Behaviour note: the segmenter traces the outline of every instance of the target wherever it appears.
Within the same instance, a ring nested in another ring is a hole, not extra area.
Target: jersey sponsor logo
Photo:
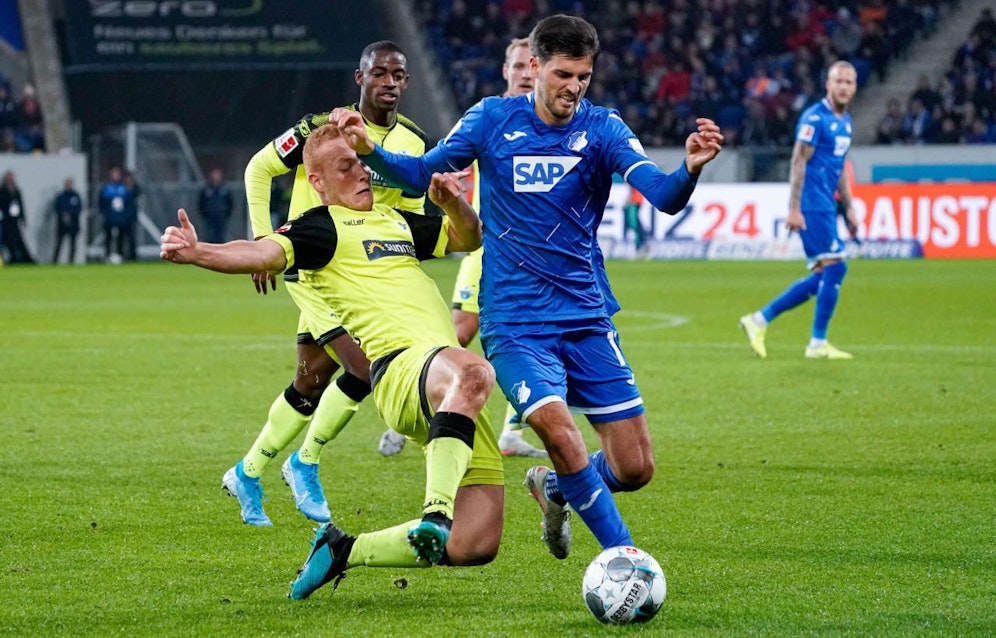
[[[511,133],[503,133],[504,138],[508,141],[513,141],[520,138],[527,136],[527,133],[517,130]]]
[[[299,142],[295,134],[295,129],[292,127],[276,139],[275,144],[278,155],[282,158],[286,157],[299,146]]]
[[[549,192],[581,161],[581,157],[561,156],[513,156],[514,192]]]
[[[588,144],[587,135],[587,131],[582,131],[573,133],[569,136],[568,143],[568,147],[571,151],[578,152],[585,148]]]
[[[814,139],[815,130],[814,126],[809,124],[805,124],[799,128],[798,140],[806,142],[810,142]]]
[[[849,148],[852,139],[848,136],[835,136],[834,156],[842,156],[846,154]]]
[[[416,257],[416,252],[412,242],[404,241],[374,240],[363,240],[364,251],[370,261],[386,257],[395,257],[399,256]]]

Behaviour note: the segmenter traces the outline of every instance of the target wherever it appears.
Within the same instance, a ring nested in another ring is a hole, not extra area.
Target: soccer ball
[[[587,568],[583,579],[582,592],[586,604],[591,613],[601,622],[609,624],[624,624],[648,621],[655,616],[663,604],[666,596],[666,582],[660,564],[649,554],[633,546],[617,546],[605,550],[593,559]]]

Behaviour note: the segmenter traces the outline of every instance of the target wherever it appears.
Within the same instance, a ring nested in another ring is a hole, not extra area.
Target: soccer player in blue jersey
[[[798,123],[791,161],[789,211],[786,224],[790,231],[799,231],[811,274],[795,282],[762,309],[742,317],[739,322],[756,357],[766,358],[765,336],[768,324],[781,314],[798,306],[815,296],[815,313],[809,342],[804,357],[812,359],[851,359],[852,355],[833,346],[827,340],[828,327],[838,301],[840,288],[847,272],[845,243],[838,237],[837,206],[834,193],[839,193],[840,206],[846,208],[845,221],[849,227],[857,227],[851,201],[851,186],[845,171],[845,158],[852,139],[852,119],[847,110],[856,92],[856,71],[848,61],[838,61],[830,67],[826,84],[827,93],[824,99],[803,112]]]
[[[528,471],[526,484],[544,513],[544,539],[553,556],[565,559],[570,549],[570,505],[604,547],[633,544],[611,493],[637,490],[653,478],[654,462],[642,399],[610,318],[618,306],[608,287],[596,233],[616,172],[664,213],[675,214],[686,205],[702,168],[720,152],[723,138],[716,123],[702,118],[686,141],[686,158],[674,173],[666,173],[648,159],[638,139],[615,110],[594,106],[584,98],[600,48],[595,27],[579,17],[556,15],[540,20],[529,36],[534,92],[518,97],[486,98],[470,109],[442,142],[419,159],[390,153],[372,143],[355,114],[336,110],[331,118],[366,164],[399,185],[425,188],[434,172],[466,167],[476,158],[482,178],[480,196],[484,251],[480,295],[481,342],[503,392],[544,443],[556,471],[537,466]],[[584,414],[598,435],[603,449],[590,455],[570,411]]]

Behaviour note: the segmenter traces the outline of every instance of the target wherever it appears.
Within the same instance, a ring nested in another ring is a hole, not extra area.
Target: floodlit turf
[[[799,263],[634,262],[609,264],[624,309],[616,320],[647,405],[657,461],[657,476],[643,491],[617,499],[638,544],[657,558],[668,575],[668,598],[660,615],[646,627],[607,628],[590,617],[580,598],[582,573],[598,549],[589,532],[576,524],[574,552],[565,562],[552,559],[540,541],[538,509],[519,486],[530,459],[508,459],[506,524],[500,556],[489,566],[461,569],[351,571],[335,594],[325,588],[303,603],[285,599],[289,583],[306,554],[313,526],[297,512],[278,474],[283,454],[263,474],[273,529],[242,526],[236,501],[221,494],[221,476],[252,444],[273,398],[292,380],[296,313],[284,290],[258,298],[247,276],[225,276],[167,264],[71,267],[5,267],[0,279],[0,634],[20,636],[529,636],[992,636],[996,630],[996,262],[852,262],[829,339],[856,356],[851,362],[804,360],[811,305],[784,316],[768,330],[768,360],[753,359],[736,322],[804,273]],[[321,472],[336,522],[354,534],[418,517],[425,471],[418,449],[387,460],[375,451],[383,427],[372,404],[365,404],[352,424],[326,449]],[[427,265],[448,296],[458,264],[448,260]]]

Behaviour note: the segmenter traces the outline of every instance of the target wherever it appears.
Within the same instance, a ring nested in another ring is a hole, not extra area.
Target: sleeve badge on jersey
[[[285,158],[295,149],[299,146],[299,142],[295,134],[295,129],[292,127],[276,139],[275,143],[278,154],[281,158]]]
[[[813,139],[815,133],[815,129],[812,125],[808,124],[803,124],[800,128],[797,138],[798,140],[806,142],[811,142]]]
[[[635,138],[629,138],[628,142],[634,151],[645,157],[647,156],[646,152],[639,139]]]

